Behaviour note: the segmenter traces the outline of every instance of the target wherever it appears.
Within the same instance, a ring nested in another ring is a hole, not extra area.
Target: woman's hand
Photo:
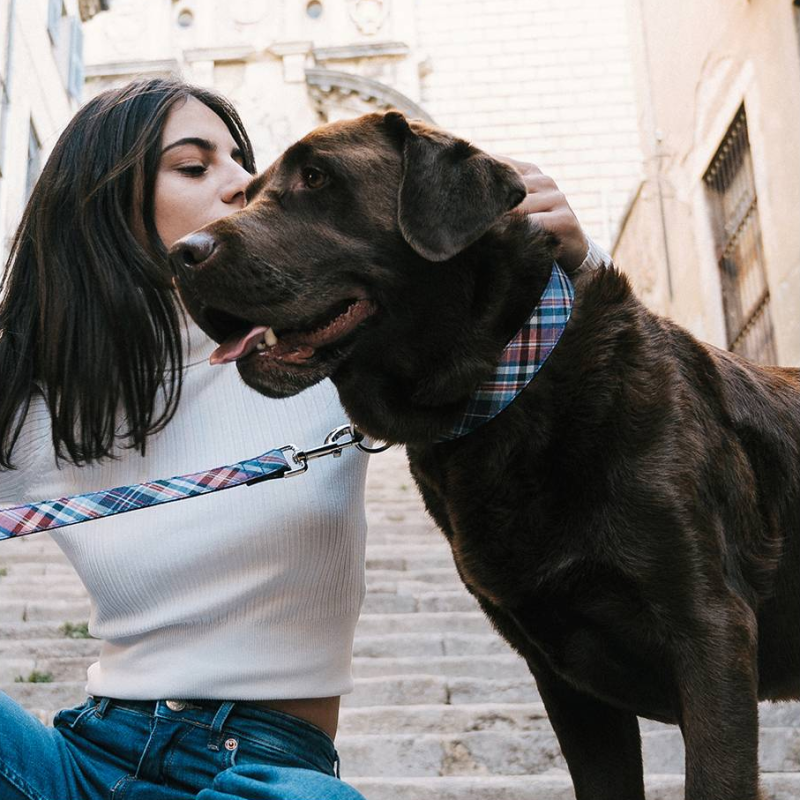
[[[494,156],[499,160],[510,165],[520,173],[528,192],[527,196],[515,210],[528,214],[531,220],[539,224],[546,230],[553,234],[559,243],[555,255],[559,265],[569,273],[576,269],[583,263],[589,248],[589,242],[566,198],[553,179],[546,175],[534,164],[517,161],[508,157]]]

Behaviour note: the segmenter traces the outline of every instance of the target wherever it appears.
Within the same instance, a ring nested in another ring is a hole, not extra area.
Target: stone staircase
[[[368,593],[356,633],[354,671],[357,689],[344,699],[337,745],[342,761],[342,777],[373,800],[574,800],[571,784],[554,735],[525,664],[493,631],[459,582],[445,540],[425,514],[400,449],[371,457],[366,501],[370,526],[367,556]],[[98,656],[98,641],[68,636],[63,623],[79,625],[88,617],[88,602],[79,581],[56,545],[43,533],[29,538],[0,543],[0,688],[47,723],[58,708],[82,703],[86,667]],[[800,703],[761,706],[761,760],[764,786],[768,800],[800,800]],[[642,720],[642,734],[649,800],[678,800],[683,797],[683,747],[678,729]]]

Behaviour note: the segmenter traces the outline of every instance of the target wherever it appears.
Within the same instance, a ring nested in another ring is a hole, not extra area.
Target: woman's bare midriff
[[[248,704],[278,711],[300,718],[323,730],[331,739],[335,738],[338,724],[340,696],[335,697],[300,699],[260,701],[250,701]]]

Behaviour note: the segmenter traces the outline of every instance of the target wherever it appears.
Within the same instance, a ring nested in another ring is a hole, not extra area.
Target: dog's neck
[[[395,443],[433,443],[457,424],[475,390],[493,374],[506,346],[529,318],[549,282],[553,265],[552,242],[542,231],[532,228],[525,218],[510,215],[472,246],[446,263],[436,264],[419,260],[406,266],[417,278],[404,284],[393,299],[395,307],[377,333],[332,377],[351,419],[370,436]]]

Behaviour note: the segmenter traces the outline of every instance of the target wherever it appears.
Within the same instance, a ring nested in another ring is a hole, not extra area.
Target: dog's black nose
[[[193,268],[199,266],[209,258],[216,248],[216,240],[208,233],[201,231],[189,235],[175,243],[169,252],[175,266]]]

